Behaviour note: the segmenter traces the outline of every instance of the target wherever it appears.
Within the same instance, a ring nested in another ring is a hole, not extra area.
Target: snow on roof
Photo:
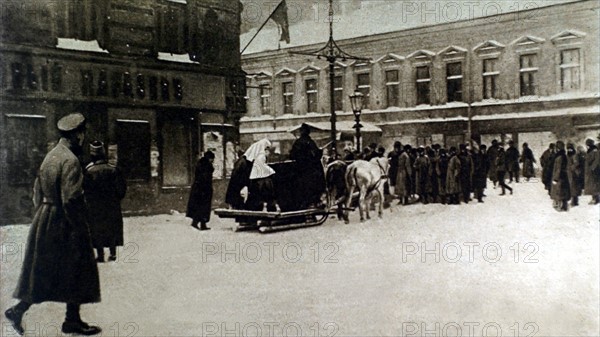
[[[173,54],[169,53],[159,52],[158,55],[157,59],[165,61],[184,63],[188,63],[199,64],[199,62],[197,62],[190,60],[189,55],[190,54]]]
[[[600,105],[589,107],[567,108],[560,109],[526,112],[520,112],[499,114],[487,115],[479,115],[473,116],[472,120],[486,120],[509,119],[537,118],[542,117],[567,116],[586,114],[600,114]]]
[[[71,50],[85,51],[103,53],[110,53],[106,50],[101,48],[97,40],[86,41],[68,38],[58,38],[58,42],[56,46],[57,48]]]

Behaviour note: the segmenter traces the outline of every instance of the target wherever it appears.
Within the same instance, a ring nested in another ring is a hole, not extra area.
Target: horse
[[[339,220],[343,219],[348,223],[348,217],[347,212],[344,212],[344,208],[347,195],[347,188],[345,178],[348,165],[345,161],[340,160],[336,160],[326,166],[326,182],[327,192],[332,205],[337,205],[337,216]]]
[[[346,172],[345,179],[347,188],[346,201],[346,209],[351,208],[352,197],[356,188],[359,192],[359,209],[361,223],[365,220],[364,215],[370,220],[369,211],[373,196],[377,195],[379,199],[378,212],[379,219],[382,217],[384,200],[384,186],[388,179],[389,162],[387,158],[378,158],[372,158],[369,162],[362,160],[358,160],[349,165]],[[348,223],[347,211],[345,211],[344,218],[345,222]]]

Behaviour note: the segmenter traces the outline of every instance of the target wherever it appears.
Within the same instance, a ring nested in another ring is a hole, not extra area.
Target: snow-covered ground
[[[125,219],[126,242],[116,262],[100,264],[102,303],[82,306],[83,319],[96,322],[104,329],[103,336],[381,336],[529,336],[599,336],[599,206],[588,206],[589,197],[582,197],[581,205],[563,213],[554,210],[540,183],[516,183],[514,196],[499,196],[499,189],[488,189],[485,203],[447,206],[438,204],[399,206],[386,210],[383,218],[360,223],[354,213],[348,226],[332,218],[321,227],[266,234],[232,231],[233,221],[213,218],[210,231],[202,232],[190,228],[188,219],[179,214]],[[16,302],[11,297],[21,265],[21,253],[29,227],[20,225],[0,228],[2,250],[0,307],[3,311]],[[23,320],[29,336],[56,336],[64,315],[63,304],[45,303],[31,308]],[[3,316],[1,336],[15,335]]]

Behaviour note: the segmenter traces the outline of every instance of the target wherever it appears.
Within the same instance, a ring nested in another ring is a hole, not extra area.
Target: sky
[[[516,12],[578,0],[413,0],[409,1],[399,0],[334,0],[334,39],[343,39],[388,32],[417,27],[471,19],[510,12]],[[270,19],[244,53],[245,54],[314,43],[325,42],[328,37],[328,0],[286,0],[290,25],[290,45],[279,41],[279,29]],[[245,47],[257,30],[265,21],[280,1],[276,0],[242,0],[244,7],[242,14],[242,25],[241,48]],[[536,15],[533,11],[530,15]]]

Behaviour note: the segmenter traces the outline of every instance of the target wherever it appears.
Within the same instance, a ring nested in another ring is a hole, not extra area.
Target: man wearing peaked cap
[[[67,305],[66,318],[62,326],[62,332],[91,335],[100,333],[101,329],[83,322],[80,316],[80,304],[100,302],[100,286],[97,266],[95,262],[86,214],[82,184],[83,178],[81,166],[76,154],[81,148],[85,135],[85,119],[83,115],[76,113],[61,118],[57,124],[61,137],[58,143],[46,156],[39,170],[39,175],[34,184],[34,204],[37,210],[31,226],[19,281],[13,296],[21,301],[4,313],[18,334],[22,335],[24,331],[21,322],[24,314],[32,304],[38,304],[44,302],[61,302]]]

